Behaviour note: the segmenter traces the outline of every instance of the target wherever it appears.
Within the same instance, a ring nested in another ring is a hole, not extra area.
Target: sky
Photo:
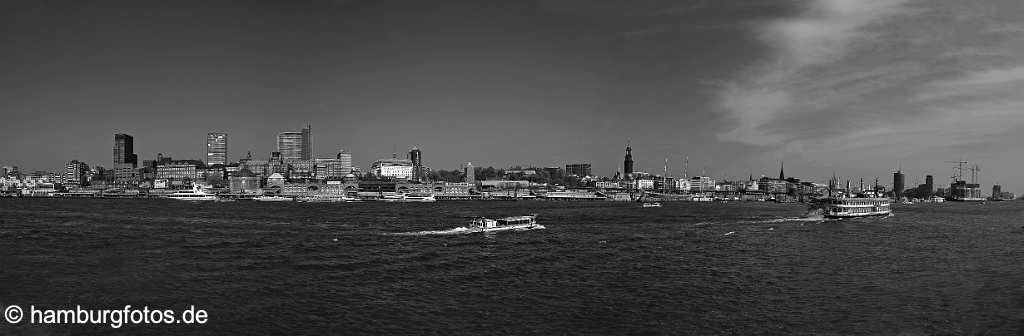
[[[777,176],[782,161],[788,175],[825,182],[833,173],[848,179],[892,183],[892,170],[903,169],[909,186],[923,183],[925,173],[934,175],[938,184],[948,184],[954,161],[966,160],[980,165],[983,189],[997,183],[1021,195],[1024,189],[1024,94],[1024,2],[1017,0],[739,0],[335,1],[3,1],[0,10],[0,165],[16,165],[25,170],[59,170],[71,159],[110,167],[114,133],[132,134],[140,161],[162,154],[176,158],[204,158],[207,132],[228,132],[229,159],[270,157],[277,133],[312,125],[313,154],[332,158],[341,148],[353,153],[355,163],[366,169],[372,161],[420,147],[425,166],[451,170],[471,161],[475,166],[558,166],[589,161],[595,174],[610,176],[621,168],[625,144],[631,144],[637,169],[660,174],[668,158],[670,175],[682,175],[686,156],[689,176],[702,173],[718,178]]]

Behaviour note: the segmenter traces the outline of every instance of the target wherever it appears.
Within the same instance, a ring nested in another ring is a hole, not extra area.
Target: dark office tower
[[[134,170],[137,166],[137,156],[134,152],[133,137],[127,134],[115,134],[114,138],[115,142],[113,150],[113,159],[114,179],[118,182],[131,182],[137,179],[137,175]]]
[[[634,163],[633,158],[631,152],[631,147],[627,142],[626,152],[624,160],[624,164],[623,175],[627,177],[631,175],[633,171],[634,167]]]
[[[409,153],[408,159],[412,162],[413,167],[412,176],[412,181],[423,181],[422,157],[422,153],[417,147],[413,147]]]
[[[893,173],[893,194],[897,199],[902,197],[905,187],[905,176],[900,169]]]
[[[1002,193],[1001,189],[1001,185],[993,185],[992,188],[992,193],[991,197],[994,198],[998,198],[1000,197]]]
[[[228,161],[227,156],[227,133],[208,133],[207,138],[207,152],[206,165],[226,165]]]
[[[779,180],[785,180],[786,178],[784,172],[784,162],[780,162],[780,171]]]
[[[926,185],[925,192],[926,190],[928,196],[932,195],[934,192],[934,183],[933,176],[931,175],[926,175],[926,180],[925,187]]]

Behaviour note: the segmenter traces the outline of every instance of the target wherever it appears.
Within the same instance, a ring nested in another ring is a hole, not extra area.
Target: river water
[[[896,206],[894,217],[831,221],[805,217],[802,205],[763,203],[666,203],[659,209],[623,203],[487,202],[441,202],[429,204],[369,203],[191,203],[168,200],[47,199],[0,199],[0,307],[33,305],[50,309],[120,309],[126,306],[181,310],[193,306],[208,311],[208,322],[201,325],[54,325],[0,322],[2,335],[237,335],[288,334],[473,335],[496,334],[577,335],[731,334],[735,335],[854,334],[967,334],[1020,335],[1024,328],[1024,202]],[[492,234],[454,234],[445,230],[464,225],[473,216],[499,217],[535,213],[546,229]]]

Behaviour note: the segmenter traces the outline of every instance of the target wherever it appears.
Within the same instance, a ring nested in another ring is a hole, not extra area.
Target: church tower
[[[623,176],[628,177],[632,174],[634,165],[634,163],[631,152],[632,151],[629,142],[627,141],[626,153],[624,159]]]

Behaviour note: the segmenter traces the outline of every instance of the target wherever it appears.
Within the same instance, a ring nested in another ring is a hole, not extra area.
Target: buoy
[[[335,238],[331,241],[336,242],[339,240],[336,238]]]

